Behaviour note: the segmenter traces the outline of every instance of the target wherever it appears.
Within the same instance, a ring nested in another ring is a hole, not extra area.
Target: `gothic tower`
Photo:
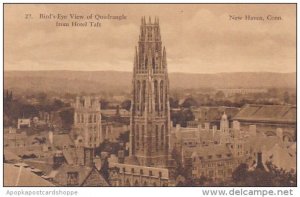
[[[76,97],[76,99],[74,117],[74,130],[75,134],[79,137],[77,137],[82,143],[81,147],[82,146],[86,148],[97,148],[102,141],[101,130],[101,117],[100,106],[98,98],[91,97],[89,96],[82,97],[84,98]]]
[[[132,94],[130,140],[130,156],[136,157],[140,165],[163,167],[167,166],[169,152],[170,136],[170,117],[169,94],[169,84],[167,68],[166,51],[162,46],[159,23],[159,21],[156,17],[152,22],[150,17],[147,23],[144,16],[141,20],[140,35],[138,45],[135,50],[132,89]]]

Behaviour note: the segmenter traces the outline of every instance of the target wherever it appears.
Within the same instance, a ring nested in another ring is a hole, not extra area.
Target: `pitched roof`
[[[53,164],[47,161],[43,161],[36,159],[27,159],[23,161],[30,166],[31,167],[32,167],[42,170],[45,174],[49,174],[53,169]]]
[[[53,146],[58,147],[64,146],[68,147],[72,145],[74,145],[74,143],[69,134],[54,134],[53,137]]]
[[[18,167],[11,164],[4,164],[4,186],[54,186],[52,183],[45,180],[39,176],[33,173],[30,168]]]
[[[235,115],[233,119],[236,120],[243,121],[260,121],[275,122],[279,122],[296,123],[296,106],[286,105],[252,105],[246,104],[248,105],[243,106],[239,113]]]
[[[81,185],[82,186],[109,186],[109,185],[100,173],[95,167],[93,167],[89,174],[86,177],[83,181]]]

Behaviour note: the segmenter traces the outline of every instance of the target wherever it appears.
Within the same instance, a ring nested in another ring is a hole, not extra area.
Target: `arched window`
[[[161,147],[163,147],[164,142],[164,138],[165,138],[164,134],[165,130],[164,132],[165,128],[163,124],[161,127]]]
[[[131,138],[133,143],[131,144],[134,146],[135,146],[135,132],[133,128],[132,133],[132,138]],[[132,147],[134,151],[134,149],[135,147]]]
[[[145,109],[145,101],[146,87],[146,82],[147,81],[143,80],[142,85],[142,102],[141,111],[143,112]]]
[[[135,136],[136,142],[136,148],[139,149],[139,125],[136,125],[136,130],[135,134],[136,132],[136,138]]]
[[[160,100],[161,106],[160,106],[163,111],[163,106],[164,92],[164,84],[163,79],[160,83]]]
[[[140,85],[140,81],[137,81],[136,97],[137,110],[139,111],[140,109],[140,87],[141,89]]]
[[[145,64],[144,68],[147,69],[148,63],[148,59],[147,56],[145,60]]]
[[[92,115],[89,114],[88,119],[88,123],[92,123]]]
[[[125,186],[131,186],[131,185],[129,181],[129,179],[127,179],[125,183]]]
[[[139,184],[137,180],[136,180],[134,184],[134,186],[139,186]]]
[[[152,61],[152,68],[154,71],[155,73],[155,60],[153,56]]]
[[[159,127],[160,126],[156,125],[155,134],[155,143],[156,151],[158,151],[159,147],[158,148],[159,136]]]
[[[156,79],[154,82],[154,89],[155,103],[155,111],[159,111],[159,96],[158,87],[158,83]]]
[[[144,125],[142,125],[142,150],[144,147],[144,136],[145,132],[144,129]]]

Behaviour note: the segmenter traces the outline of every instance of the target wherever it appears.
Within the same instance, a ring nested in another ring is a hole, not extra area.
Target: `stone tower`
[[[98,99],[93,97],[87,96],[83,96],[85,97],[76,97],[75,109],[74,116],[74,130],[77,137],[78,145],[83,147],[86,148],[93,148],[98,147],[101,142],[102,142],[101,131],[101,119],[100,104]]]
[[[225,112],[225,110],[221,118],[220,123],[220,143],[225,144],[230,142],[229,124],[229,122],[226,114]]]
[[[130,131],[130,156],[136,157],[140,165],[149,166],[165,167],[167,164],[169,156],[170,132],[170,117],[169,94],[169,84],[167,68],[166,50],[162,46],[159,22],[158,18],[155,18],[152,22],[150,17],[147,23],[144,16],[141,20],[140,33],[138,45],[135,50],[132,89],[132,97]]]

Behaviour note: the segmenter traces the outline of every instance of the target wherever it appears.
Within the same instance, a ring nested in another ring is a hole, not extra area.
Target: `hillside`
[[[28,91],[65,92],[75,93],[78,92],[96,93],[104,91],[115,92],[129,92],[130,90],[132,79],[132,72],[107,71],[4,71],[4,89],[12,89],[23,92]],[[171,89],[186,89],[209,88],[267,88],[271,87],[286,88],[296,88],[296,73],[275,73],[263,72],[261,73],[229,73],[207,74],[175,73],[170,73],[169,76]]]

